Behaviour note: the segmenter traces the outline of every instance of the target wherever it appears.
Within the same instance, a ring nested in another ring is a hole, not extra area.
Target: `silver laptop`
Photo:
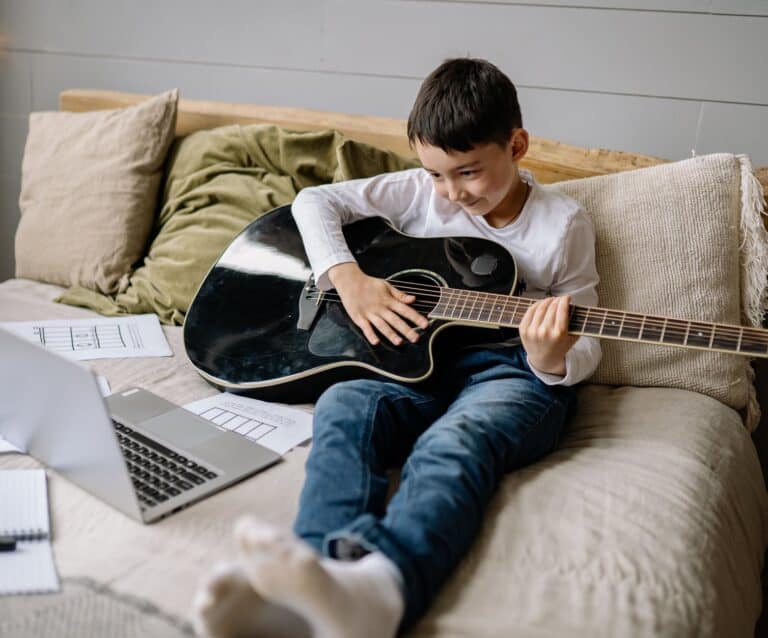
[[[10,442],[105,502],[133,518],[146,523],[155,521],[277,462],[280,455],[242,436],[228,431],[143,389],[133,388],[103,398],[94,374],[83,365],[0,329],[0,434]]]

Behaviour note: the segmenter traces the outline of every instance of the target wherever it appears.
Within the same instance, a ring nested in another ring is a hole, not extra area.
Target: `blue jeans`
[[[401,629],[407,629],[421,616],[478,534],[486,507],[505,474],[539,460],[556,446],[561,430],[575,404],[575,388],[545,385],[530,371],[522,346],[501,348],[462,350],[446,361],[423,385],[404,385],[393,381],[369,380],[346,381],[330,387],[318,400],[314,415],[314,433],[294,532],[322,554],[339,559],[338,544],[358,546],[362,553],[379,550],[398,566],[402,574],[405,611]],[[402,466],[400,486],[387,505],[388,469]]]

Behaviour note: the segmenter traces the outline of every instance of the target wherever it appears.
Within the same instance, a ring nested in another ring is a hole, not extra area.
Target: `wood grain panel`
[[[405,121],[396,119],[344,114],[323,111],[262,105],[236,104],[181,99],[179,107],[176,135],[186,135],[193,131],[234,123],[249,124],[267,122],[298,130],[317,130],[335,128],[351,138],[414,157],[405,136]],[[545,183],[604,174],[656,165],[667,160],[646,155],[603,149],[578,147],[547,139],[533,137],[528,155],[521,164],[532,171],[540,182]],[[79,112],[97,109],[121,107],[136,103],[149,97],[144,95],[104,91],[71,90],[62,92],[60,99],[60,109]],[[768,192],[768,170],[761,169],[758,174]]]
[[[265,122],[299,130],[337,129],[352,138],[413,157],[414,153],[408,144],[405,134],[405,122],[398,119],[356,115],[314,110],[262,105],[238,104],[181,99],[177,124],[177,135],[185,135],[197,130],[235,123],[248,124]],[[525,163],[544,182],[601,174],[653,165],[665,161],[658,158],[625,152],[582,148],[543,138],[534,137]],[[105,91],[68,90],[61,93],[59,106],[63,110],[79,112],[97,109],[121,107],[136,103],[149,97],[144,95]]]

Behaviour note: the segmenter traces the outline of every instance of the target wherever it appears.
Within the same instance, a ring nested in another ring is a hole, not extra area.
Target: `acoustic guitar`
[[[413,307],[430,320],[417,343],[406,341],[396,347],[383,338],[377,346],[371,345],[345,312],[337,293],[317,289],[303,245],[289,206],[280,207],[251,222],[229,245],[202,282],[185,318],[184,343],[189,359],[203,377],[221,389],[266,399],[293,402],[314,401],[325,387],[339,380],[364,376],[376,376],[415,384],[431,375],[442,347],[510,339],[533,300],[520,296],[515,260],[504,247],[486,239],[463,237],[415,238],[401,233],[377,216],[344,226],[346,241],[363,271],[415,296]],[[694,321],[571,304],[568,330],[571,334],[731,353],[752,357],[768,357],[768,330],[718,323]]]

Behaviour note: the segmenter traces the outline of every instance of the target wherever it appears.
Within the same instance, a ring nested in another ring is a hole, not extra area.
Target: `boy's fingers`
[[[373,345],[377,345],[379,341],[377,336],[370,323],[366,320],[362,320],[358,325],[361,329],[364,335],[369,342]]]
[[[555,297],[551,297],[546,300],[547,301],[546,312],[544,319],[548,327],[552,327],[556,325],[556,321],[559,305],[559,298]]]
[[[403,336],[411,341],[415,341],[418,337],[418,335],[399,315],[392,311],[389,311],[383,315],[385,320],[386,321]]]
[[[382,317],[375,315],[370,320],[374,325],[389,341],[395,345],[398,345],[403,341],[395,332],[392,328]]]
[[[558,315],[557,320],[559,325],[563,327],[567,331],[569,323],[570,309],[570,303],[571,299],[570,295],[566,295],[566,296],[559,298],[558,309]]]
[[[410,303],[415,300],[415,296],[398,289],[390,284],[391,291],[394,297],[406,303]]]
[[[533,313],[532,322],[535,326],[540,326],[545,319],[549,304],[551,298],[547,298],[539,301],[535,304]]]
[[[409,305],[400,303],[396,303],[391,309],[396,312],[401,316],[409,320],[414,324],[422,328],[426,328],[428,325],[428,320]]]

